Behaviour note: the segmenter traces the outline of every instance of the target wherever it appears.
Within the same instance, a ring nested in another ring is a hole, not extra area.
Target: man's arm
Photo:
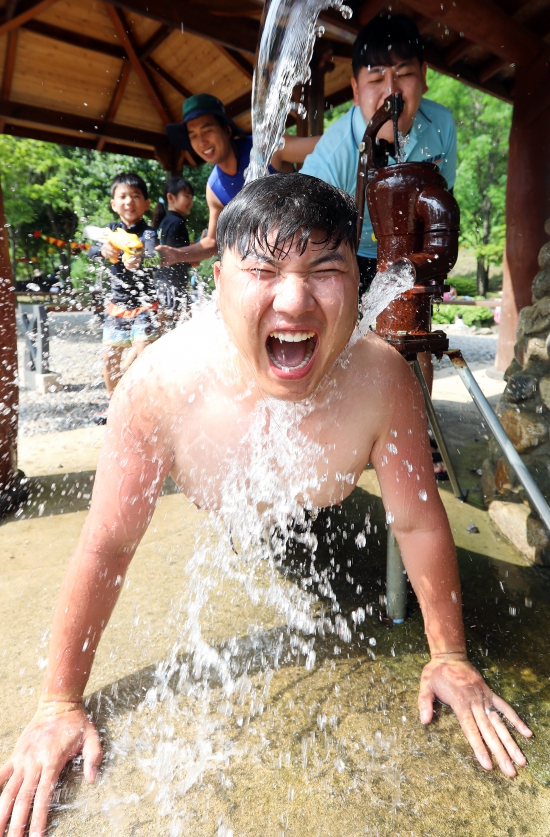
[[[81,752],[84,758],[84,774],[88,782],[94,781],[102,756],[98,734],[83,708],[82,699],[100,638],[119,596],[126,571],[151,518],[164,479],[171,467],[171,452],[156,438],[162,434],[143,416],[128,375],[117,389],[109,413],[109,424],[97,471],[91,507],[76,550],[70,561],[54,617],[48,664],[37,712],[21,736],[10,759],[0,770],[0,785],[5,785],[0,801],[0,833],[3,834],[11,814],[10,835],[21,835],[33,807],[30,833],[44,834],[51,797],[61,771],[67,762]]]
[[[157,246],[156,250],[160,253],[163,265],[170,265],[181,262],[195,263],[211,257],[217,254],[216,233],[217,221],[224,206],[207,184],[206,189],[206,198],[209,209],[209,221],[207,235],[196,243],[183,248],[177,248],[164,245]]]
[[[283,163],[303,163],[306,157],[311,154],[320,138],[320,136],[308,137],[297,137],[286,133],[284,136],[285,146],[274,153],[271,160],[271,166],[279,171]]]
[[[395,358],[401,368],[391,381],[389,375],[387,393],[393,406],[383,422],[383,429],[374,446],[371,457],[379,479],[387,515],[399,545],[406,570],[421,606],[431,658],[422,675],[419,698],[420,719],[424,724],[432,721],[435,698],[451,706],[458,718],[464,733],[484,769],[491,769],[492,764],[486,745],[495,757],[502,771],[509,776],[517,774],[513,765],[524,765],[526,760],[497,713],[502,713],[522,735],[529,737],[532,733],[511,707],[489,689],[476,669],[468,662],[462,621],[460,583],[455,549],[448,520],[438,492],[434,476],[422,394],[413,373],[401,359]]]

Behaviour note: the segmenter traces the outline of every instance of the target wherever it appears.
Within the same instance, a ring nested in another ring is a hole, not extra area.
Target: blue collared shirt
[[[367,127],[359,107],[353,106],[350,110],[333,124],[321,138],[312,154],[307,157],[301,170],[303,174],[315,176],[355,196],[359,146]],[[405,160],[433,162],[437,164],[449,187],[453,187],[455,183],[457,152],[456,129],[451,112],[446,107],[423,97],[409,134],[404,153]],[[377,248],[367,207],[365,207],[365,216],[358,254],[362,256],[376,258]]]

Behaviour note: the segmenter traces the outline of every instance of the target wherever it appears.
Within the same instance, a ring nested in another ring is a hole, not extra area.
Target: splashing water
[[[415,282],[415,277],[411,266],[406,263],[401,263],[392,265],[385,271],[377,273],[367,293],[363,294],[360,304],[361,321],[356,330],[357,337],[364,337],[370,326],[394,299],[412,288]]]
[[[310,78],[309,64],[312,58],[315,38],[325,33],[322,27],[316,28],[317,17],[322,10],[332,7],[341,10],[344,17],[349,17],[351,13],[341,0],[304,0],[298,4],[295,0],[272,0],[268,7],[263,28],[253,80],[252,104],[253,145],[249,166],[246,172],[246,183],[268,174],[269,163],[274,152],[280,147],[287,116],[290,110],[293,90],[296,85],[305,84]],[[298,113],[305,115],[305,107],[298,105]]]

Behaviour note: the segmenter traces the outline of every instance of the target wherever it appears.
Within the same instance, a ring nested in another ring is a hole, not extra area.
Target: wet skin
[[[168,472],[197,506],[215,508],[220,501],[224,475],[237,454],[245,469],[250,452],[241,443],[260,405],[269,410],[269,398],[298,403],[309,397],[311,409],[297,421],[306,439],[322,446],[325,454],[317,464],[319,484],[308,496],[319,507],[341,502],[353,489],[353,481],[341,481],[340,474],[353,474],[355,483],[369,460],[374,465],[409,577],[421,605],[431,658],[422,675],[418,703],[421,723],[430,723],[436,698],[452,707],[482,767],[492,769],[490,750],[504,774],[512,777],[525,760],[499,713],[526,737],[532,734],[512,708],[492,692],[466,658],[456,557],[449,526],[433,477],[422,395],[407,362],[373,333],[345,348],[356,318],[357,270],[352,251],[344,243],[334,251],[310,243],[302,255],[292,246],[286,255],[257,254],[242,260],[237,252],[226,252],[216,275],[220,312],[201,315],[157,341],[130,369],[115,392],[95,483],[90,512],[69,566],[54,620],[48,665],[38,711],[20,738],[12,756],[0,770],[0,783],[6,783],[0,805],[0,832],[11,818],[8,837],[20,837],[34,803],[30,833],[44,834],[49,804],[59,774],[66,762],[82,751],[86,780],[94,781],[102,756],[99,738],[81,703],[99,639],[116,603],[127,568],[151,518],[158,495]],[[269,347],[277,335],[315,334],[315,352],[299,374],[289,376],[271,360]]]
[[[398,122],[399,130],[405,135],[410,131],[415,116],[420,105],[423,94],[427,92],[426,77],[427,64],[419,64],[418,59],[403,61],[397,58],[390,66],[381,66],[361,67],[357,77],[350,79],[354,95],[353,103],[360,108],[366,123],[368,123],[374,114],[378,110],[389,95],[399,92],[403,95],[404,108]],[[383,126],[378,135],[382,139],[393,142],[393,126],[391,121]]]

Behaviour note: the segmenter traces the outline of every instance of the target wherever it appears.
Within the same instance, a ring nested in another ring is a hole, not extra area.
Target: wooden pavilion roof
[[[250,128],[250,97],[253,63],[263,6],[261,0],[19,0],[0,0],[0,66],[3,70],[0,94],[0,130],[8,134],[147,157],[157,156],[168,169],[183,161],[165,138],[164,124],[180,119],[182,99],[197,92],[212,92],[225,103],[228,113],[244,128]],[[426,42],[429,65],[512,103],[516,67],[532,63],[538,56],[547,68],[550,40],[550,0],[392,0],[391,12],[405,11],[416,19]],[[326,32],[320,42],[335,68],[325,75],[325,99],[327,106],[350,99],[350,51],[358,28],[376,15],[390,8],[386,0],[347,0],[355,13],[348,22],[337,12],[327,11],[321,17]],[[531,107],[539,111],[550,105],[550,85],[544,86]]]

